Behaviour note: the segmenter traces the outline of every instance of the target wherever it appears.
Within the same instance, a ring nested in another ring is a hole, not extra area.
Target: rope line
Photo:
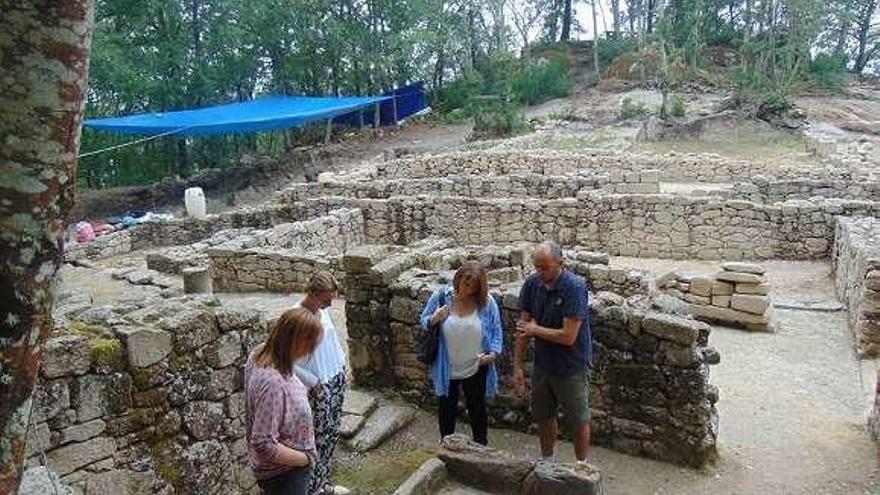
[[[190,128],[194,126],[187,126],[176,129],[144,138],[139,139],[125,143],[77,155],[77,158],[81,158],[98,154],[145,142],[149,141],[177,133]]]

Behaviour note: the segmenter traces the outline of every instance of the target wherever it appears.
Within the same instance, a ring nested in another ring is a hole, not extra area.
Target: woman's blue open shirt
[[[489,296],[486,306],[479,308],[479,317],[482,328],[482,352],[492,352],[497,356],[501,354],[503,345],[502,329],[499,310],[494,298]],[[448,354],[442,332],[440,332],[438,351],[437,357],[430,368],[430,374],[437,396],[447,396],[450,378],[450,367]],[[427,329],[432,315],[440,305],[440,297],[441,293],[445,294],[445,299],[449,305],[452,300],[452,289],[447,285],[434,291],[425,306],[420,317],[420,322],[423,332]],[[487,373],[486,396],[491,397],[496,396],[498,389],[498,375],[495,362],[491,362]]]

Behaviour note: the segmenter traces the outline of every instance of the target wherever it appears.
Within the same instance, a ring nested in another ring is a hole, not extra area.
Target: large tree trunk
[[[597,20],[597,8],[596,4],[598,0],[591,0],[592,20],[594,34],[593,45],[593,68],[598,80],[600,72],[598,53],[599,36]]]
[[[613,22],[613,31],[617,36],[620,32],[621,24],[621,19],[620,0],[610,0],[612,12]]]
[[[88,70],[94,5],[92,0],[0,0],[0,87],[0,135],[5,139],[0,151],[0,298],[0,494],[17,493],[25,450],[26,433],[31,413],[31,398],[41,357],[41,347],[52,329],[53,282],[61,262],[66,218],[74,200],[75,171]]]
[[[562,24],[561,28],[560,41],[566,41],[570,40],[571,29],[572,21],[572,0],[563,0],[562,11]]]
[[[854,61],[853,73],[857,74],[861,74],[864,70],[873,55],[873,50],[868,50],[872,21],[877,7],[877,0],[865,0],[860,9],[856,20],[857,26],[856,32],[857,36],[857,52]]]

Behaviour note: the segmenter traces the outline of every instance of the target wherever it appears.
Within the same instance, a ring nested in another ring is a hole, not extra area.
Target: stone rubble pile
[[[764,267],[755,264],[735,262],[722,263],[722,270],[711,277],[671,272],[657,279],[658,289],[687,303],[688,311],[697,319],[718,324],[744,328],[751,331],[774,331],[776,326],[770,294],[770,285],[766,280]]]

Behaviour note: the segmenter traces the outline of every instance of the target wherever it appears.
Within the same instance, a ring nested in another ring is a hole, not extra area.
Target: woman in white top
[[[439,423],[441,438],[454,433],[458,407],[459,391],[463,389],[474,441],[487,445],[488,418],[486,400],[498,392],[498,377],[494,361],[502,351],[502,333],[499,310],[493,298],[489,297],[485,269],[478,262],[466,262],[455,272],[451,291],[449,287],[442,287],[433,293],[421,314],[421,324],[426,330],[429,326],[441,325],[441,329],[437,357],[431,366],[431,376],[439,403]]]
[[[310,399],[313,416],[315,438],[318,457],[311,473],[309,494],[348,494],[348,489],[333,486],[330,482],[332,459],[339,437],[342,409],[346,386],[346,359],[328,310],[337,291],[337,282],[329,272],[322,271],[314,274],[307,285],[307,296],[300,302],[300,306],[310,311],[319,317],[323,328],[323,338],[313,352],[296,362],[295,373],[305,385],[311,389]]]

